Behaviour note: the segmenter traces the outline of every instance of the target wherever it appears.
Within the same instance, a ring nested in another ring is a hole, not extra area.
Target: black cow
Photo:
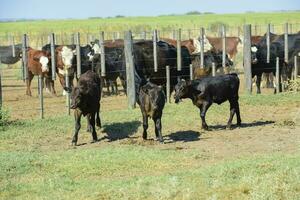
[[[285,81],[286,80],[291,77],[290,72],[292,71],[288,68],[290,68],[284,60],[284,47],[282,43],[278,42],[272,42],[270,45],[270,61],[271,62],[267,63],[267,47],[264,45],[252,45],[251,50],[252,64],[251,69],[252,67],[252,79],[255,75],[256,77],[257,94],[260,94],[261,92],[260,88],[262,73],[271,73],[276,74],[276,59],[278,56],[279,60],[279,78],[280,92],[281,90],[281,75]],[[274,93],[278,92],[275,87]]]
[[[14,64],[18,62],[21,58],[22,50],[22,44],[16,44],[15,47],[15,56],[13,56],[12,47],[13,46],[0,46],[0,59],[1,63],[6,64]]]
[[[108,91],[109,93],[109,86],[112,86],[112,92],[118,94],[117,79],[119,77],[123,83],[125,80],[125,75],[122,76],[122,74],[125,74],[125,65],[124,48],[122,47],[106,47],[104,48],[105,54],[105,77],[101,77],[102,82],[102,86],[104,86],[105,81],[107,86]],[[101,55],[99,54],[95,54],[93,61],[93,65],[98,74],[101,74]]]
[[[89,70],[80,76],[78,86],[73,88],[71,99],[71,108],[74,109],[75,124],[75,128],[74,135],[72,140],[72,144],[76,145],[77,143],[79,129],[80,131],[81,123],[80,125],[81,116],[87,116],[87,119],[90,124],[92,131],[93,142],[97,142],[97,134],[95,128],[95,114],[96,116],[96,125],[101,128],[101,123],[99,114],[100,110],[101,86],[101,82],[99,76],[93,71]]]
[[[235,112],[237,116],[237,125],[240,126],[241,122],[239,106],[238,100],[239,98],[238,94],[239,86],[239,79],[237,74],[229,74],[213,77],[205,77],[201,79],[190,81],[181,80],[175,87],[175,93],[174,97],[177,104],[180,99],[186,98],[190,98],[194,104],[200,109],[200,115],[202,122],[202,128],[206,130],[208,129],[208,125],[206,124],[205,117],[207,111],[210,106],[214,103],[220,104],[228,100],[230,104],[230,116],[227,124],[227,128],[231,128],[232,120]]]
[[[162,144],[163,140],[163,139],[161,131],[161,119],[165,102],[165,98],[166,100],[165,94],[161,86],[157,86],[157,85],[150,82],[145,83],[147,84],[141,85],[140,83],[140,85],[137,89],[137,102],[139,105],[142,113],[143,119],[143,139],[147,139],[148,119],[148,117],[152,118],[154,122],[155,126],[155,131],[156,139],[160,141]]]

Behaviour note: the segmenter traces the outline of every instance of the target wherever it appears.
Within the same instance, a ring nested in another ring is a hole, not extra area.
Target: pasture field
[[[29,35],[40,34],[49,34],[50,32],[54,32],[58,34],[63,33],[72,33],[76,32],[87,33],[99,33],[100,30],[107,32],[111,32],[128,30],[130,29],[135,32],[148,31],[152,30],[156,28],[162,31],[166,31],[180,28],[185,29],[191,29],[193,28],[198,29],[202,26],[207,28],[214,24],[223,23],[230,27],[237,28],[238,26],[242,28],[243,24],[247,23],[255,25],[255,24],[264,26],[260,27],[260,31],[265,32],[265,25],[268,23],[276,24],[278,31],[282,31],[282,24],[287,22],[295,24],[300,22],[300,12],[286,12],[282,13],[277,12],[273,13],[255,13],[233,14],[214,14],[192,15],[159,16],[157,17],[134,17],[112,18],[90,19],[74,20],[76,19],[62,20],[27,21],[13,22],[4,22],[0,23],[0,35],[5,36],[9,34],[19,35],[27,32]]]
[[[104,98],[101,105],[103,109],[101,115],[103,127],[97,130],[100,141],[96,143],[90,144],[91,135],[85,131],[86,123],[82,119],[82,128],[79,135],[79,146],[74,147],[70,145],[73,128],[73,117],[58,112],[43,120],[33,119],[19,119],[15,114],[12,120],[0,129],[0,199],[185,199],[284,199],[293,200],[300,199],[300,93],[283,93],[278,95],[266,94],[252,96],[243,94],[240,97],[240,107],[243,126],[232,130],[224,130],[229,114],[229,104],[213,105],[207,113],[207,123],[212,127],[210,131],[201,131],[199,112],[188,99],[179,104],[169,104],[165,107],[162,122],[165,145],[154,141],[153,124],[149,123],[148,141],[141,140],[142,129],[140,109],[129,110],[125,107],[114,110],[114,104],[117,108],[121,102],[126,102],[125,96],[120,96],[117,101],[110,101]]]

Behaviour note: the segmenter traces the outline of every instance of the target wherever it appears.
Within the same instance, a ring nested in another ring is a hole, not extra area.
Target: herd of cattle
[[[213,62],[217,69],[222,67],[222,38],[216,38],[204,36],[204,58],[203,62],[204,68],[200,67],[201,60],[200,51],[201,46],[198,39],[192,39],[181,41],[181,48],[182,70],[177,71],[177,40],[162,38],[157,43],[157,55],[158,63],[156,73],[153,67],[153,40],[134,40],[133,47],[137,102],[140,106],[143,117],[143,138],[147,139],[148,117],[153,119],[155,126],[155,133],[158,140],[162,142],[161,127],[161,117],[165,102],[166,66],[170,66],[170,91],[175,90],[175,103],[184,98],[190,98],[199,109],[202,122],[202,128],[208,129],[205,119],[206,112],[212,103],[220,104],[227,100],[230,102],[230,117],[227,125],[230,129],[233,116],[237,115],[237,124],[241,125],[241,121],[238,100],[239,79],[236,74],[229,74],[210,78]],[[71,106],[75,111],[75,132],[72,142],[76,145],[80,126],[81,115],[87,116],[88,122],[88,130],[92,131],[93,141],[97,141],[97,135],[95,129],[95,124],[101,127],[100,115],[100,101],[102,89],[105,83],[114,85],[117,93],[117,78],[119,78],[126,92],[126,66],[123,40],[113,40],[104,41],[106,77],[101,77],[101,53],[98,39],[85,46],[80,46],[80,55],[76,55],[76,45],[55,45],[55,55],[56,73],[65,92],[72,92],[72,101]],[[294,61],[294,56],[300,56],[300,33],[288,35],[289,62],[285,62],[284,55],[284,35],[270,34],[270,59],[267,63],[267,47],[266,36],[252,36],[251,43],[252,77],[256,76],[257,93],[260,93],[260,85],[262,74],[271,72],[275,75],[276,67],[276,57],[279,57],[281,77],[285,79],[291,78]],[[46,89],[55,94],[54,82],[51,77],[51,52],[50,43],[38,50],[28,47],[27,54],[28,77],[26,81],[27,87],[26,94],[31,96],[30,84],[35,75],[40,75],[45,78]],[[11,46],[0,46],[1,63],[8,64],[13,64],[19,61],[22,56],[22,45],[18,43],[15,47],[15,56],[13,56]],[[233,60],[238,51],[238,44],[243,43],[239,37],[226,37],[226,50],[225,65],[230,68],[233,64]],[[77,82],[77,86],[73,87],[73,80],[76,76],[77,70],[77,56],[80,56],[82,74]],[[190,65],[192,65],[193,75],[195,80],[190,80]],[[69,76],[70,83],[66,83],[66,76]]]

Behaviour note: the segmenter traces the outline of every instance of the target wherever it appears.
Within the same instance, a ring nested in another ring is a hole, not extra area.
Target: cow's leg
[[[241,119],[240,114],[239,103],[237,99],[236,101],[236,105],[235,103],[236,109],[235,108],[236,113],[237,121],[237,126],[241,126]]]
[[[57,95],[56,92],[54,85],[54,81],[52,80],[50,80],[50,86],[52,94],[53,95],[57,96],[55,95]]]
[[[148,118],[147,114],[143,112],[142,115],[143,113],[143,136],[142,136],[145,141],[147,139],[147,135],[148,123]]]
[[[206,113],[211,104],[211,102],[204,102],[200,107],[200,115],[202,122],[202,129],[207,130],[208,130],[208,126],[205,119]]]
[[[93,138],[92,142],[97,142],[98,140],[96,131],[95,126],[95,114],[96,114],[94,111],[92,114],[91,112],[90,118],[90,122],[92,129],[92,138]]]
[[[81,127],[80,119],[81,121],[82,112],[80,111],[81,110],[75,109],[74,113],[75,123],[75,128],[73,137],[72,142],[73,145],[77,145],[78,137],[78,133]]]
[[[31,96],[32,96],[30,86],[31,86],[31,82],[34,76],[29,70],[28,75],[28,79],[26,79],[27,90],[26,91],[26,95]]]
[[[161,117],[157,117],[159,118],[153,118],[153,120],[155,124],[155,131],[156,139],[161,143],[163,143],[163,139],[161,131],[162,126],[161,128]]]
[[[230,129],[231,129],[232,121],[233,117],[236,112],[236,104],[235,100],[231,100],[230,103],[230,115],[227,125],[227,127],[225,128]]]
[[[100,113],[99,115],[100,109],[100,104],[99,107],[96,113],[96,124],[99,128],[103,127],[101,125]]]
[[[260,88],[261,82],[262,74],[257,74],[256,77],[257,75],[256,82],[257,90],[257,94],[260,94],[261,93],[261,89]]]
[[[114,80],[115,91],[116,93],[114,94],[118,95],[119,91],[118,90],[117,80]]]
[[[90,122],[91,120],[91,114],[87,114],[86,118],[87,120],[87,132],[92,132],[92,127]]]

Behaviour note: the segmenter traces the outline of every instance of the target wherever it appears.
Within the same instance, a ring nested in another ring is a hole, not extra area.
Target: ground
[[[109,97],[104,96],[101,101],[101,116],[103,127],[97,130],[99,142],[91,143],[91,134],[86,132],[86,123],[83,119],[77,147],[71,146],[71,140],[74,127],[74,120],[72,116],[68,116],[64,96],[54,97],[48,94],[45,98],[45,119],[39,120],[38,107],[37,88],[33,87],[33,97],[25,96],[24,82],[18,80],[3,80],[4,107],[10,110],[11,121],[0,129],[0,199],[143,199],[300,199],[300,93],[292,93],[272,94],[272,89],[263,89],[261,95],[245,95],[241,79],[240,103],[242,126],[227,130],[225,128],[229,115],[229,104],[213,105],[207,113],[207,122],[210,127],[209,131],[201,131],[199,112],[189,99],[177,104],[172,103],[165,106],[162,122],[165,143],[161,144],[154,140],[154,126],[150,119],[148,141],[141,140],[142,133],[141,114],[139,109],[129,110],[126,106],[126,96]],[[5,70],[6,78],[15,73],[12,69]],[[57,83],[58,94],[62,93]]]

